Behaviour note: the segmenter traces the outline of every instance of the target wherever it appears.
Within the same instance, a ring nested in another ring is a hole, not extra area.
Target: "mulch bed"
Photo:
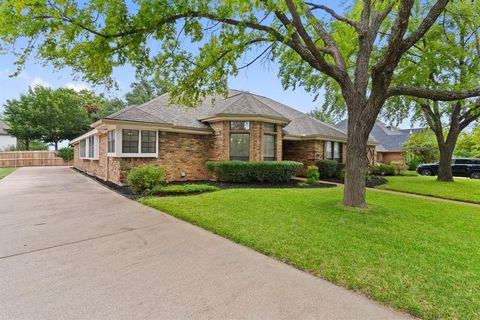
[[[298,180],[291,180],[287,182],[275,183],[231,183],[206,180],[201,181],[193,180],[192,181],[170,182],[170,185],[200,184],[206,184],[215,186],[221,189],[244,188],[279,188],[277,189],[286,188],[297,188],[304,189],[337,187],[333,184],[325,183],[320,183],[316,185],[312,185],[300,186]],[[120,186],[110,181],[105,181],[102,179],[79,170],[73,167],[72,169],[94,180],[112,190],[126,197],[134,200],[142,197],[142,195],[135,194],[127,185]],[[158,196],[168,196],[193,195],[206,192],[186,193],[178,193],[174,194],[170,193],[163,195],[159,193]]]
[[[197,180],[193,181],[171,182],[169,184],[181,185],[188,184],[205,184],[215,186],[221,189],[244,188],[305,188],[324,188],[335,187],[335,184],[325,183],[320,183],[316,185],[310,185],[302,186],[298,183],[302,181],[292,180],[287,182],[273,183],[262,183],[258,182],[244,183],[234,183],[215,181],[208,180],[200,181]]]

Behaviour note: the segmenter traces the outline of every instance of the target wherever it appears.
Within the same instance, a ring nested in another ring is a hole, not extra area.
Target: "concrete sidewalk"
[[[22,168],[0,181],[0,319],[404,319],[409,317],[391,310],[362,296],[301,271],[189,224],[125,198],[109,190],[92,180],[65,167],[47,167],[43,168]]]

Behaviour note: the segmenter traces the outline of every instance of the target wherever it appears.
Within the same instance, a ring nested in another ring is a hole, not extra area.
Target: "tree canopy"
[[[129,106],[130,105],[139,105],[147,102],[159,96],[165,92],[165,90],[157,81],[144,78],[140,78],[138,81],[131,84],[131,91],[126,94],[125,98]]]
[[[392,97],[409,96],[426,99],[451,101],[480,95],[480,88],[473,86],[457,86],[449,82],[433,87],[420,86],[401,76],[398,69],[402,57],[419,43],[434,25],[443,23],[443,13],[460,3],[447,0],[423,0],[347,1],[348,7],[340,11],[320,3],[298,0],[223,1],[197,0],[141,1],[133,4],[128,1],[117,0],[113,1],[101,0],[81,3],[71,0],[30,0],[24,1],[4,0],[0,8],[0,38],[4,49],[14,49],[20,38],[27,42],[19,51],[18,64],[21,68],[34,49],[37,56],[59,68],[68,65],[94,83],[110,83],[113,68],[129,63],[136,67],[139,73],[155,77],[177,102],[192,106],[205,94],[219,92],[227,94],[227,79],[263,56],[279,63],[279,75],[284,86],[294,88],[301,86],[316,96],[325,85],[325,76],[333,80],[347,106],[348,123],[347,161],[344,205],[365,207],[365,176],[367,168],[367,143],[369,134],[385,102]],[[255,58],[245,64],[239,62],[249,52],[258,52]],[[477,9],[479,1],[473,0],[470,6]],[[346,34],[348,41],[341,41]]]

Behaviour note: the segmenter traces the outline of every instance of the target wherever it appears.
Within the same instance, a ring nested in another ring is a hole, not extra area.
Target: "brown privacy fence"
[[[9,167],[16,167],[39,166],[65,166],[73,164],[73,160],[68,162],[63,160],[62,158],[58,156],[56,151],[12,151],[8,152],[0,152],[0,168]]]

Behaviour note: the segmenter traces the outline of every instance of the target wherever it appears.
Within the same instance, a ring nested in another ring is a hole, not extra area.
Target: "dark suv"
[[[480,179],[480,159],[462,158],[452,159],[452,170],[453,176],[464,177],[469,177],[473,179]],[[416,170],[418,174],[429,176],[438,175],[439,165],[438,163],[433,163],[431,164],[422,164],[418,166]]]

